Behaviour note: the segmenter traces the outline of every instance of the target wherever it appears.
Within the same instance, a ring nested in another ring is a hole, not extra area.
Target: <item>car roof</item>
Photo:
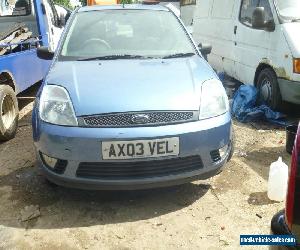
[[[80,12],[96,11],[107,10],[131,10],[146,10],[165,11],[170,11],[168,8],[158,4],[118,4],[114,5],[100,5],[86,6],[82,7],[77,11]]]

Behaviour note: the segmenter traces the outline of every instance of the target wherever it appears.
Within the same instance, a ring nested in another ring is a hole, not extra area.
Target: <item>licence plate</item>
[[[171,137],[173,138],[168,138],[149,140],[124,141],[108,141],[102,142],[102,156],[104,160],[121,159],[146,158],[150,157],[173,156],[179,156],[179,137]]]

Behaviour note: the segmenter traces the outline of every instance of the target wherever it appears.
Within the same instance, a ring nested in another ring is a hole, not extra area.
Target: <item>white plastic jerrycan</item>
[[[282,161],[282,157],[279,157],[279,159],[271,164],[269,172],[268,187],[268,198],[271,200],[278,201],[282,201],[285,199],[286,195],[288,179],[288,166]]]

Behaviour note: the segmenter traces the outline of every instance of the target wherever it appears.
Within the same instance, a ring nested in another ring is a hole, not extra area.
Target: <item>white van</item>
[[[255,84],[259,90],[260,98],[274,109],[277,109],[281,107],[282,100],[297,104],[300,104],[300,0],[197,0],[196,9],[194,15],[194,22],[193,35],[195,40],[199,43],[210,43],[212,46],[212,52],[208,57],[209,62],[217,71],[223,71],[232,77],[244,83],[251,84]]]
[[[183,22],[187,28],[193,25],[193,21],[194,13],[196,6],[196,0],[180,0],[180,17]]]

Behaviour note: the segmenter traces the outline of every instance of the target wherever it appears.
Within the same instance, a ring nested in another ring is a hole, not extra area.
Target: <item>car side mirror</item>
[[[273,32],[275,30],[276,26],[274,20],[271,20],[265,23],[265,30],[271,32]]]
[[[207,56],[211,53],[212,49],[212,45],[211,44],[207,44],[201,43],[198,45],[198,47],[201,53],[205,59],[206,60],[207,60]]]
[[[252,27],[256,29],[264,29],[265,27],[266,18],[266,14],[264,8],[265,7],[256,7],[253,12],[252,17]]]
[[[266,13],[264,7],[256,7],[253,13],[252,18],[252,27],[256,29],[260,29],[272,32],[273,31],[275,30],[275,24],[274,20],[266,21]]]
[[[54,56],[54,52],[49,50],[49,47],[42,46],[42,47],[37,48],[37,54],[38,58],[45,60],[52,60]]]

